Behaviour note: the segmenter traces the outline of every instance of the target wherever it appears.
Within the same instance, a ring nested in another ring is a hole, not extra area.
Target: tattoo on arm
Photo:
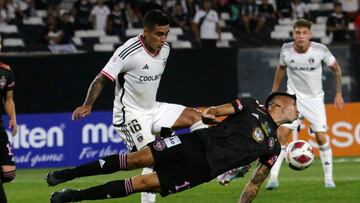
[[[332,68],[335,75],[335,81],[336,89],[336,93],[342,93],[342,72],[340,67],[337,62]]]
[[[264,181],[268,175],[270,171],[265,165],[261,164],[260,165],[254,175],[249,182],[248,182],[243,191],[240,198],[239,203],[244,203],[251,202],[256,196],[259,190],[261,185]]]
[[[93,105],[97,98],[101,92],[105,84],[106,80],[106,78],[101,74],[99,74],[92,82],[89,87],[86,98],[84,104],[85,105]]]

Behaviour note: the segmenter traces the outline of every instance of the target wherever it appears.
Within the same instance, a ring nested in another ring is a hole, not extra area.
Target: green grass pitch
[[[325,189],[323,186],[323,173],[319,158],[317,158],[311,167],[303,171],[293,171],[283,163],[279,179],[281,187],[274,191],[266,191],[264,182],[258,195],[253,202],[260,203],[301,203],[305,202],[310,203],[360,203],[360,163],[358,158],[335,159],[334,168],[334,178],[337,185],[337,189]],[[17,171],[17,178],[12,182],[4,185],[9,203],[40,203],[49,202],[49,196],[51,192],[59,190],[64,187],[73,188],[84,188],[104,183],[111,180],[126,178],[139,173],[139,170],[131,172],[120,172],[109,175],[97,176],[78,179],[53,187],[48,187],[43,178],[46,173],[53,169],[23,169]],[[230,185],[225,187],[221,186],[215,181],[201,185],[193,189],[189,190],[163,198],[158,195],[158,203],[236,203],[245,184],[253,174],[251,170],[245,177],[233,181]],[[101,202],[118,203],[122,202],[131,203],[140,203],[140,195],[136,194],[126,198],[97,201],[92,201],[97,203]],[[253,163],[252,169],[255,168]]]

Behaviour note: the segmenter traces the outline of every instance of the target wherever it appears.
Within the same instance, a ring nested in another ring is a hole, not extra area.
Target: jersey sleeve
[[[279,155],[274,153],[269,155],[265,155],[261,157],[260,156],[259,162],[263,164],[270,169],[272,168],[272,167],[275,163],[278,157],[278,156]]]
[[[336,61],[335,57],[333,55],[330,51],[326,46],[324,46],[324,50],[325,54],[323,61],[327,66],[329,66],[333,65]]]
[[[108,78],[112,81],[114,81],[119,73],[121,73],[124,69],[128,57],[126,58],[120,57],[119,54],[123,49],[122,47],[119,47],[114,53],[105,66],[101,71],[101,74],[105,75]]]
[[[201,13],[200,11],[196,13],[194,17],[193,21],[198,24],[200,20],[201,16],[202,11]]]
[[[279,61],[279,65],[282,66],[287,66],[284,58],[284,48],[282,48],[280,52]]]
[[[240,99],[236,99],[235,101],[231,102],[231,103],[235,110],[235,113],[239,113],[243,111],[243,110],[248,108],[252,105],[258,105],[258,104],[257,100],[256,100],[252,98],[242,98]]]
[[[8,78],[7,76],[6,90],[13,90],[13,89],[15,85],[15,83],[13,71],[9,71]]]

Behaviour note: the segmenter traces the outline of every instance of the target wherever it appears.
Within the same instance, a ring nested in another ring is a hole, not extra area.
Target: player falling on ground
[[[287,85],[287,92],[291,94],[296,94],[298,99],[298,106],[300,113],[300,117],[307,119],[310,122],[312,131],[314,131],[316,136],[316,140],[319,146],[321,159],[324,172],[324,186],[327,188],[335,188],[336,186],[333,180],[333,170],[332,151],[329,143],[326,139],[327,122],[324,101],[324,93],[322,85],[322,72],[323,64],[331,68],[335,75],[336,94],[334,103],[337,108],[342,110],[344,102],[342,96],[342,89],[341,78],[342,74],[341,69],[336,60],[327,47],[322,44],[310,41],[312,36],[311,31],[311,22],[301,19],[295,22],[293,30],[293,42],[286,43],[282,46],[279,63],[275,76],[272,91],[277,91],[286,73],[288,78]],[[266,189],[274,189],[280,186],[277,179],[281,165],[284,158],[286,145],[291,131],[295,129],[301,124],[301,120],[297,119],[294,123],[281,126],[278,128],[279,139],[282,146],[282,150],[278,160],[272,169]]]
[[[165,67],[170,50],[170,46],[166,41],[169,31],[170,18],[163,11],[157,10],[149,10],[144,17],[144,26],[143,33],[127,41],[115,51],[113,55],[100,73],[93,81],[90,86],[84,103],[74,111],[72,116],[74,120],[80,119],[90,114],[94,103],[107,81],[116,82],[113,112],[113,125],[115,129],[120,135],[130,151],[136,151],[141,149],[151,142],[155,140],[155,136],[159,134],[162,128],[178,129],[179,128],[190,127],[190,130],[206,127],[201,121],[201,114],[197,110],[180,105],[161,102],[156,101],[157,90]],[[142,193],[142,203],[148,203],[155,202],[155,195]],[[152,173],[152,168],[144,168],[143,174]]]
[[[279,125],[294,121],[298,115],[295,95],[279,92],[271,94],[267,99],[264,107],[252,98],[238,99],[230,103],[214,107],[210,107],[203,112],[204,123],[212,124],[217,123],[217,125],[207,128],[194,131],[192,133],[155,140],[139,151],[127,154],[119,154],[108,156],[96,161],[73,168],[53,172],[47,179],[48,183],[55,185],[81,177],[131,170],[138,168],[154,166],[155,171],[149,174],[138,176],[123,180],[112,181],[105,184],[81,190],[67,189],[53,193],[50,198],[52,203],[75,202],[85,200],[92,200],[124,197],[139,192],[156,192],[164,196],[182,191],[210,181],[219,175],[233,168],[248,164],[259,159],[259,164],[254,175],[244,188],[239,202],[251,202],[257,194],[261,185],[269,173],[281,150],[276,131]],[[217,116],[228,116],[222,122],[218,121]]]

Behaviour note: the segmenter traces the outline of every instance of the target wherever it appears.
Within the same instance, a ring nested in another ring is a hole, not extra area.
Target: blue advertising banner
[[[32,114],[28,115],[17,115],[18,127],[18,134],[11,138],[13,147],[15,161],[18,168],[62,167],[78,165],[87,162],[98,159],[101,157],[116,153],[126,153],[127,149],[119,135],[117,134],[112,125],[112,112],[93,112],[91,115],[79,121],[71,121],[71,113]]]

